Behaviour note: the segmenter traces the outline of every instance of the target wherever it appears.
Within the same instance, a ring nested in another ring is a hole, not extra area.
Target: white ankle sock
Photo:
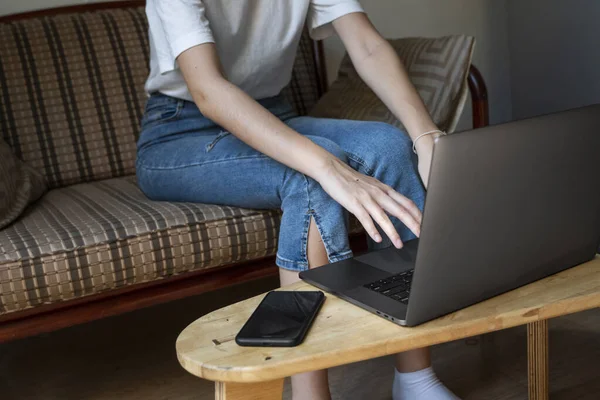
[[[458,400],[460,399],[456,396],[439,381],[432,368],[430,367],[422,370],[408,373],[400,373],[395,368],[395,374],[393,386],[393,400]]]

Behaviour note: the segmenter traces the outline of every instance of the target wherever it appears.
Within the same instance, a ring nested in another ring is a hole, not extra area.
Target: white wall
[[[474,36],[478,39],[473,62],[480,68],[486,80],[490,95],[491,123],[505,122],[511,119],[509,63],[506,0],[362,0],[362,4],[375,25],[385,37],[392,38],[411,36],[437,36],[460,33]],[[0,0],[0,15],[32,10],[101,0],[23,0],[19,1],[7,0]],[[326,52],[330,81],[336,76],[339,63],[344,53],[344,48],[338,38],[326,40]],[[468,103],[458,128],[458,130],[467,129],[471,126],[471,109]]]
[[[515,118],[523,118],[568,109],[600,102],[600,54],[598,42],[600,38],[600,2],[596,0],[508,0],[509,17],[508,21],[511,58],[511,70],[513,114]]]
[[[507,20],[506,0],[361,0],[362,5],[374,24],[384,37],[391,38],[414,36],[439,36],[451,34],[465,34],[475,36],[477,41],[474,57],[474,63],[481,71],[486,81],[490,97],[491,123],[498,123],[508,121],[512,118]],[[344,53],[343,45],[338,38],[326,40],[327,63],[331,80],[337,73],[337,69]],[[463,130],[471,127],[471,104],[467,104],[458,129]]]

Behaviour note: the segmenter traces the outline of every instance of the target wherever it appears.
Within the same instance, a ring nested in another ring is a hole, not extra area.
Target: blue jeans
[[[142,131],[138,143],[137,177],[140,188],[151,200],[207,203],[258,209],[282,208],[282,214],[276,262],[279,267],[296,271],[308,269],[307,240],[311,216],[320,232],[330,263],[352,257],[348,239],[348,213],[322,189],[316,181],[258,152],[201,114],[194,103],[156,93],[149,98],[142,122]],[[384,123],[298,117],[280,96],[259,101],[262,105],[294,130],[305,136],[360,172],[374,177],[411,199],[422,209],[424,201],[424,189],[418,175],[409,136],[396,128]],[[414,239],[414,235],[397,218],[391,218],[403,241]],[[390,246],[389,239],[381,244],[372,247]]]

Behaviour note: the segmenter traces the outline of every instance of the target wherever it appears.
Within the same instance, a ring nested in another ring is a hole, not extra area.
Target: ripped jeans
[[[140,188],[151,200],[207,203],[258,209],[281,208],[283,212],[280,229],[276,262],[279,267],[295,271],[308,269],[307,240],[311,216],[320,232],[330,263],[352,257],[348,239],[348,212],[329,196],[316,181],[258,152],[202,115],[194,103],[155,93],[148,100],[142,123],[142,131],[138,143],[137,177]],[[384,123],[298,117],[281,96],[259,100],[263,106],[289,126],[362,173],[377,178],[412,200],[422,209],[425,193],[418,174],[409,136],[394,127]],[[395,218],[391,218],[403,241],[414,239],[413,233]],[[377,249],[391,244],[385,238],[382,244],[370,244]]]

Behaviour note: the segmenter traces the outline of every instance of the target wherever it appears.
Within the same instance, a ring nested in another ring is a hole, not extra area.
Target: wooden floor
[[[213,384],[193,377],[180,368],[175,357],[174,345],[178,332],[197,317],[226,304],[233,294],[240,300],[270,289],[276,282],[266,280],[252,286],[247,285],[175,302],[21,341],[0,345],[0,399],[5,400],[39,399],[48,400],[78,400],[83,399],[104,400],[213,399]],[[440,378],[463,399],[517,400],[527,398],[526,354],[525,327],[490,334],[483,337],[441,345],[433,349],[434,364]],[[550,325],[551,400],[600,400],[600,309],[554,320]],[[393,366],[391,358],[383,358],[333,369],[330,376],[334,399],[367,399],[371,400],[390,399]],[[285,394],[289,399],[289,386]]]

